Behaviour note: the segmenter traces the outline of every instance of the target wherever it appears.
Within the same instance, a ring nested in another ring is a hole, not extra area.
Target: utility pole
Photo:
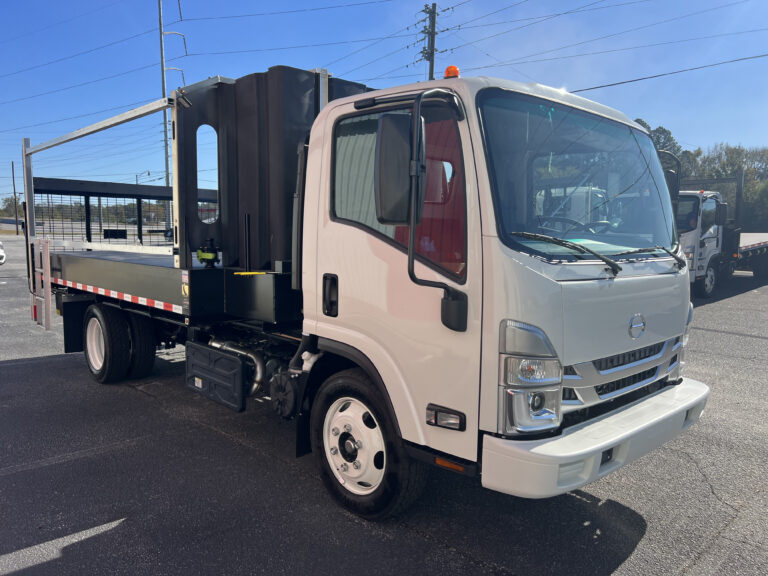
[[[19,233],[18,207],[17,198],[16,188],[15,181],[15,170],[14,163],[12,160],[12,179],[14,199],[14,208],[15,222],[16,234],[18,237]]]
[[[425,4],[423,11],[428,17],[428,26],[423,29],[423,33],[427,36],[427,47],[422,49],[422,57],[429,62],[429,80],[434,80],[434,62],[436,50],[435,45],[436,31],[437,3],[432,3],[431,5]]]
[[[162,8],[162,0],[158,0],[159,30],[161,71],[162,89],[162,99],[167,98],[165,58],[164,45],[164,34]],[[167,108],[163,108],[164,153],[165,171],[165,185],[167,190],[170,186],[169,171],[169,153],[168,130],[168,117]],[[171,229],[170,212],[170,202],[166,202],[166,229]]]

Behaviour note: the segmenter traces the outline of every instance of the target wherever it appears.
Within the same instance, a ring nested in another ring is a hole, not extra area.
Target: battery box
[[[237,354],[192,342],[186,342],[186,383],[188,387],[200,393],[206,397],[239,412],[244,410],[246,397],[243,360]]]

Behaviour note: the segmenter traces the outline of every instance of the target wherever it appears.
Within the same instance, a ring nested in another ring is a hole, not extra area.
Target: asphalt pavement
[[[434,469],[424,496],[402,517],[377,523],[366,522],[338,508],[326,494],[310,457],[294,458],[294,427],[255,400],[239,415],[184,388],[183,351],[162,352],[152,377],[111,386],[93,382],[81,354],[64,355],[59,321],[47,334],[30,319],[22,241],[2,235],[10,261],[0,268],[0,575],[167,574],[631,574],[768,574],[768,495],[764,476],[768,453],[768,396],[764,391],[768,383],[768,288],[741,271],[713,301],[697,300],[686,374],[709,384],[713,391],[701,421],[669,444],[584,489],[543,501],[524,500],[481,489],[479,481]]]

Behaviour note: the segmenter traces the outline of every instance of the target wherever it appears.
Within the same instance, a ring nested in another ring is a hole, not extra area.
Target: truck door
[[[721,227],[716,224],[716,212],[717,202],[715,197],[710,197],[705,199],[702,205],[701,220],[701,234],[699,244],[697,260],[697,277],[703,275],[711,258],[719,254],[721,245],[720,230]]]
[[[323,138],[324,190],[320,192],[316,245],[305,238],[304,251],[317,250],[314,325],[305,299],[305,331],[309,325],[319,336],[347,344],[365,355],[379,372],[395,411],[402,437],[406,440],[473,461],[477,460],[482,292],[482,262],[479,205],[466,119],[459,121],[454,108],[444,103],[425,102],[423,109],[426,133],[426,164],[425,201],[421,222],[416,226],[416,275],[421,278],[444,282],[468,295],[468,324],[466,332],[454,332],[441,323],[441,301],[443,290],[415,285],[409,277],[407,267],[408,226],[383,225],[377,221],[374,198],[374,156],[378,118],[385,110],[355,110],[352,105],[342,105],[328,111],[327,131]],[[426,425],[426,410],[429,403],[460,412],[466,416],[466,431],[458,431]],[[411,109],[405,104],[403,114]]]

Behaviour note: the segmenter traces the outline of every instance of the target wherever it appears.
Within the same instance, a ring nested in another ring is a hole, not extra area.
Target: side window
[[[716,202],[715,198],[707,198],[702,205],[702,236],[712,235],[715,231],[713,229],[715,225],[716,217],[715,218],[716,210]]]
[[[197,194],[198,216],[201,222],[208,224],[215,223],[219,218],[218,159],[218,137],[215,129],[207,124],[203,124],[198,127],[196,135],[197,153]]]
[[[466,274],[466,203],[463,165],[457,124],[454,113],[448,106],[438,105],[423,106],[426,136],[425,148],[426,154],[425,202],[421,221],[416,227],[415,252],[448,275],[463,279]],[[334,137],[333,217],[361,225],[407,249],[409,231],[407,226],[382,225],[376,218],[374,193],[374,154],[379,113],[345,118],[337,124]]]

